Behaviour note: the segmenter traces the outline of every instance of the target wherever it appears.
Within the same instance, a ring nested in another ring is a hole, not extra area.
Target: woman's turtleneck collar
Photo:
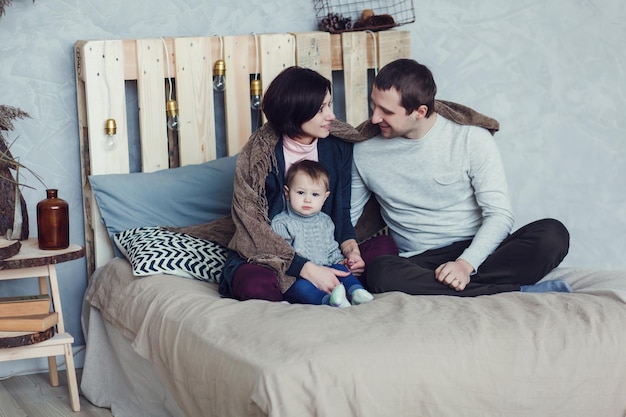
[[[303,144],[283,134],[283,152],[285,159],[285,175],[291,165],[298,161],[306,159],[308,160],[319,161],[317,145],[318,143],[318,138],[316,138],[309,144]]]
[[[286,135],[283,135],[283,144],[284,148],[292,152],[305,154],[310,152],[317,147],[318,138],[313,139],[313,141],[309,144],[304,144]]]

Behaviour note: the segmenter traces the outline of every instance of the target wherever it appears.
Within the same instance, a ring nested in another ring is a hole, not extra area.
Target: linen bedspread
[[[557,269],[546,278],[566,278],[577,292],[572,294],[542,294],[508,293],[472,298],[437,296],[410,296],[399,293],[380,294],[371,303],[343,309],[320,306],[294,305],[253,300],[242,302],[219,297],[216,285],[167,275],[134,278],[126,260],[116,258],[95,273],[85,298],[132,341],[135,351],[152,363],[187,416],[272,416],[276,417],[327,416],[379,417],[384,416],[583,416],[624,417],[626,405],[626,273]]]

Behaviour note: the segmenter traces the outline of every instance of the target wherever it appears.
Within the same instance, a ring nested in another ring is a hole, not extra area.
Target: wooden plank
[[[123,53],[121,41],[94,41],[86,43],[82,49],[83,75],[85,82],[85,97],[89,105],[87,109],[87,123],[90,128],[86,137],[91,156],[89,173],[93,175],[113,173],[127,173],[129,169],[128,156],[128,142],[126,120],[125,92],[123,70]],[[104,130],[105,121],[110,118],[114,119],[117,125],[116,144],[114,149],[105,148],[106,135]]]
[[[347,32],[341,34],[343,55],[344,79],[346,114],[346,121],[355,126],[366,120],[369,116],[368,86],[366,57],[367,55],[367,44],[366,39],[368,34],[364,32]]]
[[[141,141],[141,150],[142,172],[151,172],[168,168],[169,164],[168,149],[167,145],[166,110],[165,104],[166,98],[164,81],[166,76],[164,69],[164,59],[167,64],[167,56],[164,49],[162,39],[137,40],[137,48],[138,74],[137,83],[139,110],[139,121],[141,138],[150,138],[150,141]],[[176,64],[170,60],[170,69]]]
[[[410,57],[410,33],[406,31],[381,31],[376,33],[377,44],[376,49],[378,53],[377,62],[378,60],[378,68],[381,68],[388,63],[397,59]],[[368,48],[368,50],[373,50],[372,48]]]
[[[85,210],[93,209],[98,215],[93,215],[93,220],[91,224],[93,231],[93,241],[90,242],[86,234],[86,246],[90,247],[90,251],[87,251],[88,256],[87,261],[88,268],[93,272],[96,268],[105,264],[111,259],[115,257],[112,240],[109,237],[107,229],[101,219],[100,211],[92,194],[90,200],[90,204]]]
[[[50,338],[44,341],[21,347],[2,350],[0,350],[0,361],[9,361],[21,359],[40,358],[53,356],[64,355],[65,351],[64,346],[69,346],[71,349],[71,345],[74,341],[74,338],[68,333],[56,333]]]
[[[127,80],[137,80],[139,69],[138,71],[137,60],[136,41],[132,40],[123,40],[124,52],[124,78]],[[330,49],[330,54],[331,66],[333,70],[341,70],[343,66],[341,48],[341,38],[339,34],[330,34],[327,32],[309,32],[312,34],[317,34],[321,36],[329,36],[331,40]],[[219,43],[212,42],[212,54],[215,59],[219,59],[220,53],[220,48]],[[250,62],[254,62],[256,58],[256,54],[253,47],[248,49],[248,57],[245,59]],[[170,38],[165,38],[169,48],[169,42],[174,40]],[[174,72],[173,76],[178,75]],[[175,38],[178,39],[186,39],[184,38]],[[224,40],[228,37],[224,36]]]
[[[86,242],[88,249],[88,270],[93,271],[96,265],[101,265],[113,256],[113,248],[101,218],[88,181],[88,176],[112,173],[125,173],[129,172],[127,126],[124,78],[124,57],[122,41],[88,41],[76,44],[76,78],[84,81],[77,84],[79,119],[79,134],[81,141],[81,153],[84,159],[82,166],[83,184],[83,200],[86,223]],[[114,149],[105,148],[105,121],[109,118],[116,120],[117,130],[115,138],[117,143]]]
[[[331,44],[331,35],[326,32],[310,32],[306,33],[295,33],[296,51],[296,65],[312,69],[318,72],[332,82],[332,67]]]
[[[70,411],[68,392],[65,387],[68,382],[64,371],[60,375],[60,386],[56,387],[52,386],[47,379],[46,373],[33,374],[20,376],[16,375],[0,382],[0,417],[24,417],[28,416],[47,417],[67,417],[75,414]],[[80,413],[75,415],[82,417],[113,417],[110,409],[97,407],[81,396],[80,401]],[[77,368],[76,372],[79,379],[82,375],[82,370]]]
[[[236,154],[249,138],[252,130],[250,103],[250,74],[254,73],[256,64],[255,54],[253,53],[251,58],[250,50],[255,51],[254,36],[229,36],[223,37],[224,59],[226,66],[226,88],[224,92],[224,105],[227,152],[229,156]]]
[[[214,105],[211,73],[212,69],[211,64],[214,60],[211,50],[211,38],[175,38],[176,66],[176,84],[179,113],[179,138],[180,164],[184,165],[204,162],[216,158],[216,132],[214,112]]]
[[[50,328],[58,323],[58,312],[51,312],[51,313],[13,317],[0,317],[0,332],[42,332]]]
[[[88,132],[87,109],[88,108],[85,91],[85,84],[83,75],[84,65],[83,55],[82,51],[87,41],[79,41],[75,43],[75,74],[76,84],[79,145],[81,160],[81,180],[83,204],[83,219],[85,235],[87,266],[87,276],[90,277],[95,269],[94,260],[95,260],[94,249],[94,217],[95,203],[93,199],[93,194],[89,183],[88,178],[91,173],[90,169],[91,161],[88,142],[89,138]]]
[[[332,71],[344,71],[344,45],[343,34],[332,34],[330,48]],[[369,53],[373,46],[373,42],[371,36],[365,36],[364,42],[366,43],[367,53],[362,60],[363,64],[368,68],[374,68],[374,62],[373,55]],[[348,34],[354,33],[357,34],[364,35],[369,32],[348,32]]]
[[[308,32],[306,33],[295,33],[296,49],[296,64],[300,66],[312,69],[321,74],[328,79],[332,81],[332,72],[331,51],[330,47],[331,41],[331,35],[326,32]]]
[[[12,317],[24,315],[43,314],[50,312],[50,298],[46,295],[25,295],[27,296],[4,297],[0,298],[0,317]]]
[[[137,80],[138,76],[138,72],[136,56],[136,42],[133,40],[123,40],[124,54],[124,78],[127,80]],[[341,34],[330,34],[327,32],[310,32],[308,33],[330,36],[330,58],[331,66],[333,71],[341,71],[343,68],[343,56]],[[376,36],[381,33],[386,39],[389,36],[393,37],[398,36],[397,40],[401,41],[403,45],[399,46],[400,50],[404,50],[410,44],[410,32],[402,30],[393,29],[384,31],[375,32]],[[366,40],[368,49],[367,60],[367,67],[371,69],[375,66],[373,51],[373,39],[370,38]],[[212,54],[219,57],[219,45],[212,43]],[[410,57],[410,48],[403,52],[398,52],[399,57]],[[249,50],[249,60],[253,61],[255,58],[254,50]],[[169,44],[173,39],[167,37],[168,48],[173,48]],[[398,47],[397,45],[391,45],[392,49]],[[355,33],[370,33],[368,32],[352,32]],[[380,40],[379,45],[383,46]],[[172,76],[177,76],[174,72]],[[299,36],[299,33],[294,34]]]
[[[269,86],[273,79],[286,68],[296,64],[296,40],[294,34],[266,34],[258,36],[259,47],[260,53],[261,80],[265,90]],[[265,116],[262,121],[266,121]]]
[[[331,63],[333,71],[339,71],[343,69],[343,58],[342,39],[341,34],[331,34]]]
[[[365,35],[366,52],[366,58],[363,64],[369,69],[380,68],[393,60],[400,58],[407,58],[411,56],[410,45],[410,32],[399,30],[387,30],[373,33],[367,32],[348,32]],[[331,34],[330,39],[331,67],[333,71],[340,71],[344,70],[344,65],[343,34]]]
[[[10,378],[10,382],[6,382],[9,378],[0,380],[0,404],[2,404],[2,408],[0,410],[0,417],[29,417],[29,415],[22,405],[19,402],[12,394],[11,390],[13,390],[16,385],[22,385],[18,382],[17,384],[13,381],[17,378],[25,379],[24,375],[20,377],[16,377]],[[32,385],[26,389],[32,390]],[[39,399],[35,400],[39,402]]]
[[[268,34],[264,35],[258,35],[259,39],[261,62],[261,78],[264,86],[266,86],[284,69],[295,64],[296,49],[295,38],[292,34]]]

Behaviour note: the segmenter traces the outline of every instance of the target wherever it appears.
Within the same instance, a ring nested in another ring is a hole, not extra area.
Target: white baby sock
[[[369,302],[373,300],[373,295],[369,292],[363,288],[358,288],[351,293],[351,299],[352,305],[357,305]]]
[[[341,283],[335,287],[331,293],[329,300],[329,305],[336,307],[349,307],[350,305],[346,297],[346,293],[345,288]]]

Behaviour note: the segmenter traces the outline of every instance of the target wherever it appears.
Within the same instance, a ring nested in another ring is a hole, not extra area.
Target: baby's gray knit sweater
[[[321,212],[308,216],[304,216],[296,212],[288,205],[288,209],[277,215],[272,220],[271,226],[273,230],[289,242],[297,253],[301,256],[306,258],[318,265],[322,265],[327,266],[335,264],[344,259],[338,244],[334,238],[334,225],[331,218],[326,213]]]
[[[458,241],[473,239],[472,243],[460,257],[477,269],[511,231],[514,222],[504,170],[496,143],[490,133],[485,129],[473,126],[463,126],[437,115],[436,123],[423,138],[417,139],[377,137],[355,144],[352,186],[352,222],[358,219],[371,193],[375,195],[381,207],[381,213],[403,256],[411,256],[431,249],[443,247]]]

